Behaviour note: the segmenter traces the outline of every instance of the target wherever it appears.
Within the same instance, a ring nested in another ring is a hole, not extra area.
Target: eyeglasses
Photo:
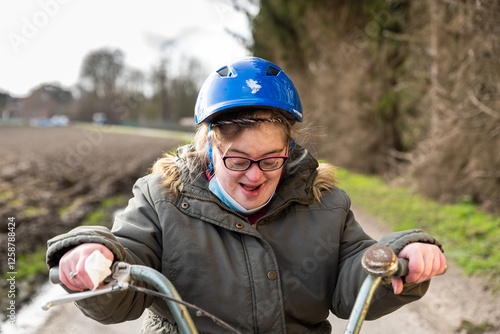
[[[257,164],[260,170],[267,172],[268,171],[273,171],[279,169],[287,162],[288,156],[286,155],[284,156],[272,156],[254,160],[249,158],[237,156],[223,156],[222,159],[224,164],[227,169],[234,171],[245,171],[249,169],[253,163]],[[219,150],[222,154],[220,148]]]

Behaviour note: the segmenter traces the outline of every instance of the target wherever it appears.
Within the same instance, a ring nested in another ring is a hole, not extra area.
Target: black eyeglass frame
[[[228,155],[224,155],[222,158],[224,165],[228,170],[241,172],[248,170],[252,165],[252,164],[256,163],[261,171],[266,172],[278,170],[284,166],[289,158],[289,155],[281,156],[273,156],[256,159],[247,158],[247,157]],[[233,158],[245,160],[251,162],[246,167],[241,169],[237,169],[229,167],[227,163],[227,159],[235,159]],[[282,163],[277,166],[270,169],[263,168],[261,164],[262,162],[271,159],[282,159]],[[219,151],[222,156],[222,151],[217,147]]]

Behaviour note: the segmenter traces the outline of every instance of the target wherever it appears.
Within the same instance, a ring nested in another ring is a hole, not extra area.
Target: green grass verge
[[[188,132],[160,129],[142,128],[129,126],[109,125],[100,126],[96,126],[90,123],[77,123],[76,126],[89,130],[94,131],[105,133],[109,133],[141,136],[159,138],[163,138],[174,139],[178,140],[182,142],[189,142],[192,140],[193,134]]]
[[[16,260],[16,279],[33,281],[39,274],[47,275],[48,271],[45,259],[47,248],[45,245],[37,248],[35,252],[27,254],[20,254]],[[113,220],[113,214],[116,209],[124,208],[127,204],[130,196],[113,196],[103,200],[97,210],[87,215],[81,225],[97,225],[111,227]],[[67,208],[58,209],[61,214],[69,210]],[[4,277],[8,278],[7,271],[4,271]]]
[[[99,207],[93,212],[87,215],[83,221],[81,225],[90,226],[96,225],[105,226],[111,228],[113,221],[113,215],[114,211],[118,209],[125,208],[129,200],[130,196],[115,196],[104,199],[101,203]]]
[[[465,320],[463,320],[460,327],[457,331],[461,330],[460,333],[471,334],[481,334],[486,332],[489,330],[494,328],[494,325],[487,323],[475,324],[472,322]]]
[[[41,274],[48,275],[48,269],[45,260],[45,255],[48,248],[44,245],[39,247],[34,253],[26,254],[21,254],[17,257],[16,262],[16,280],[27,280],[31,281],[36,278],[37,275]],[[4,276],[8,277],[7,272],[4,272]]]
[[[466,274],[479,274],[493,280],[493,286],[500,288],[500,234],[500,217],[486,213],[478,209],[471,202],[463,202],[450,205],[443,205],[413,193],[406,187],[389,187],[380,177],[360,175],[339,168],[338,173],[339,187],[345,189],[355,204],[391,226],[395,231],[409,229],[422,229],[435,237],[442,243],[448,258],[461,267]]]

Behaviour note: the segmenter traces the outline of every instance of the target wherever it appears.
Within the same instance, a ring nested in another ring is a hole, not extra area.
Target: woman
[[[168,154],[154,164],[151,174],[138,180],[133,189],[134,195],[124,213],[116,219],[112,231],[96,227],[81,227],[50,240],[47,258],[49,266],[60,265],[60,279],[70,290],[92,289],[93,284],[84,269],[85,259],[97,249],[109,259],[154,267],[170,279],[184,300],[207,310],[245,333],[330,333],[331,327],[326,319],[330,310],[342,319],[349,316],[358,291],[366,275],[359,263],[364,251],[377,242],[365,234],[350,210],[349,196],[336,186],[332,167],[317,162],[306,149],[294,143],[292,133],[294,122],[302,122],[302,109],[296,89],[286,74],[275,65],[262,59],[252,57],[239,60],[212,74],[203,85],[194,110],[198,128],[193,144],[179,148],[176,155]],[[430,278],[444,271],[446,261],[436,240],[420,230],[391,233],[377,243],[390,247],[401,257],[410,259],[410,271],[405,283],[398,279],[378,290],[367,317],[375,319],[421,297],[428,288]],[[176,327],[164,301],[129,290],[120,294],[80,301],[79,306],[85,314],[103,323],[112,323],[138,318],[145,308],[149,309],[143,333],[176,333]],[[195,318],[196,327],[203,333],[218,333],[222,330],[209,319]]]

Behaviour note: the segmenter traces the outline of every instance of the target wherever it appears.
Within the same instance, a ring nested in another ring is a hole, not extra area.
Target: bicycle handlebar
[[[397,269],[391,276],[391,278],[399,278],[407,275],[408,273],[408,263],[409,263],[407,259],[399,258],[397,259],[398,263]],[[62,283],[59,276],[59,266],[55,266],[49,269],[49,281],[54,284],[62,284]]]
[[[409,261],[406,259],[402,258],[398,258],[398,268],[396,272],[390,277],[393,278],[400,278],[408,275],[409,271]]]
[[[52,300],[44,304],[42,307],[45,311],[52,306],[60,304],[79,300],[119,290],[125,290],[131,288],[130,280],[139,280],[150,284],[156,287],[159,291],[167,296],[171,300],[166,300],[179,329],[182,334],[198,333],[190,315],[185,305],[181,304],[182,300],[174,287],[167,278],[165,278],[162,274],[151,268],[138,265],[133,265],[123,262],[118,262],[113,265],[111,279],[109,283],[98,289],[91,291],[78,292]],[[49,273],[49,278],[52,283],[60,284],[59,271],[59,267],[52,267]],[[181,302],[176,304],[173,300]]]
[[[59,276],[59,266],[55,266],[49,269],[49,281],[54,284],[62,284],[62,283]]]
[[[344,334],[358,334],[360,330],[371,302],[371,300],[375,291],[383,279],[399,278],[408,275],[409,270],[408,266],[409,262],[408,259],[398,258],[390,248],[383,246],[372,246],[364,254],[361,262],[363,267],[368,274],[362,285],[358,295],[345,330]]]
[[[79,300],[90,297],[123,289],[135,287],[128,283],[132,280],[139,280],[153,285],[161,292],[171,299],[167,303],[173,314],[181,333],[198,333],[185,305],[190,305],[182,301],[175,288],[162,274],[151,268],[120,262],[116,262],[112,268],[111,281],[104,286],[94,291],[86,291],[72,294],[49,301],[42,308],[46,310],[53,305]],[[384,246],[373,246],[366,251],[362,259],[362,266],[368,274],[360,290],[345,331],[345,334],[358,333],[367,311],[374,292],[383,279],[398,278],[408,275],[408,260],[397,258],[392,250]],[[59,267],[50,268],[49,279],[53,284],[62,284],[59,275]],[[176,304],[175,300],[181,304]],[[204,314],[210,316],[208,312]]]

